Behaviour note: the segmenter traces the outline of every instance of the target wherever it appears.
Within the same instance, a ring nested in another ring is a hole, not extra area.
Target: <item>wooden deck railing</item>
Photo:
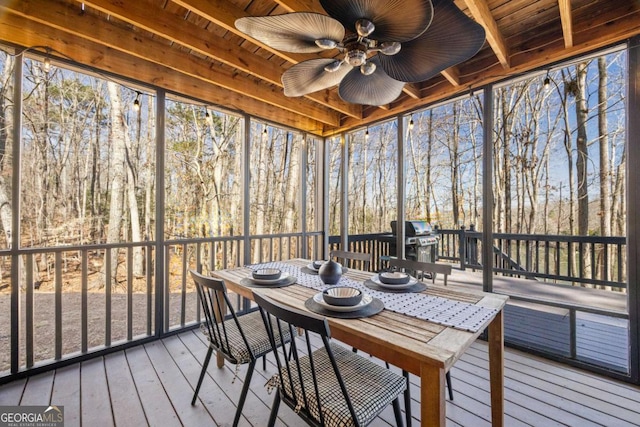
[[[0,313],[0,322],[5,329],[0,335],[7,344],[0,346],[0,384],[20,376],[37,372],[151,340],[197,325],[200,319],[200,310],[196,294],[187,273],[191,268],[209,271],[255,263],[300,258],[319,259],[323,257],[323,232],[270,235],[167,240],[159,246],[156,242],[87,245],[0,251],[0,267],[8,272],[14,263],[21,268],[17,306],[14,313],[15,299],[11,298],[12,313]],[[495,273],[563,284],[587,284],[622,291],[626,288],[624,273],[625,238],[494,234]],[[439,230],[440,238],[438,249],[439,259],[459,263],[462,269],[480,269],[481,233],[473,230]],[[382,233],[348,236],[348,250],[372,254],[371,271],[383,269],[382,258],[389,255],[389,243],[380,240]],[[332,235],[329,239],[329,250],[341,248],[341,238]],[[140,252],[142,257],[142,270],[135,277],[133,265]],[[164,265],[162,281],[157,281],[155,276],[158,263]],[[239,296],[235,301],[239,310],[251,309]],[[576,316],[574,307],[569,307],[572,319]],[[115,257],[117,266],[115,272],[111,264]],[[612,317],[625,317],[617,313]]]
[[[253,263],[301,258],[321,258],[323,232],[272,235],[220,237],[201,239],[164,240],[159,260],[156,242],[81,245],[49,248],[32,248],[15,251],[0,251],[0,267],[4,272],[12,271],[12,263],[20,266],[17,303],[9,292],[1,295],[4,306],[12,308],[0,313],[0,384],[21,376],[57,367],[161,337],[200,324],[201,314],[194,286],[188,275],[188,269],[211,270],[231,268]],[[238,295],[235,308],[242,311],[251,308]],[[162,282],[156,281],[156,264],[164,265]],[[134,261],[140,255],[143,264],[135,276]],[[250,245],[248,259],[245,244]]]
[[[493,261],[494,265],[493,273],[563,284],[587,284],[595,287],[621,290],[627,288],[625,275],[626,253],[626,239],[622,237],[511,234],[503,233],[494,233]],[[464,227],[459,230],[438,230],[441,237],[438,249],[440,259],[459,263],[460,268],[482,269],[480,253],[482,234],[471,227],[468,231]]]

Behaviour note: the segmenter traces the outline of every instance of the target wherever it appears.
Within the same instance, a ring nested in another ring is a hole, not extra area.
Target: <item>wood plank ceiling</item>
[[[247,38],[234,27],[236,18],[299,11],[323,12],[317,0],[90,0],[82,2],[67,0],[0,0],[0,40],[22,47],[41,46],[35,50],[63,58],[199,99],[208,104],[245,112],[265,120],[325,136],[414,110],[420,107],[526,71],[547,67],[556,62],[620,42],[640,33],[640,0],[455,0],[456,5],[485,28],[487,36],[484,46],[475,56],[427,81],[406,85],[402,95],[393,103],[380,107],[363,106],[342,102],[335,88],[317,92],[301,98],[284,97],[280,78],[283,72],[295,63],[319,56],[279,52]]]

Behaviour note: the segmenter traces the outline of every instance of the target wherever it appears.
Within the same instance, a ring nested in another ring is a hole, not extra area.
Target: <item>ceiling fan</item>
[[[346,102],[377,106],[390,103],[400,95],[405,83],[423,81],[475,55],[485,42],[485,32],[483,27],[468,17],[449,0],[320,0],[320,4],[329,16],[310,12],[297,12],[278,15],[240,18],[235,21],[235,26],[244,33],[272,48],[292,53],[314,53],[337,49],[336,56],[303,61],[286,70],[282,76],[285,95],[291,97],[301,96],[338,85],[339,96]]]

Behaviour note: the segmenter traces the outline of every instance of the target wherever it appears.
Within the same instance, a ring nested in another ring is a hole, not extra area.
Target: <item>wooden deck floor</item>
[[[552,304],[561,304],[576,308],[576,359],[612,370],[625,373],[629,370],[629,327],[627,319],[586,312],[580,310],[602,310],[614,313],[627,313],[627,294],[587,288],[564,286],[524,279],[496,275],[493,279],[494,291],[512,297],[504,311],[505,341],[509,344],[540,350],[556,355],[570,357],[571,351],[570,309],[545,305],[545,302]],[[482,273],[469,270],[463,271],[454,269],[448,281],[450,286],[477,289],[482,287]],[[540,304],[523,301],[519,298],[539,300]]]
[[[66,426],[186,426],[231,425],[244,374],[243,367],[235,381],[233,366],[222,369],[210,366],[196,406],[192,407],[190,401],[206,350],[200,331],[188,331],[162,340],[0,386],[0,405],[64,405]],[[613,427],[636,426],[640,424],[640,388],[529,355],[522,352],[507,349],[505,357],[505,409],[507,426],[604,426]],[[447,401],[447,426],[489,427],[490,415],[486,344],[478,340],[452,369],[454,401]],[[274,366],[269,362],[265,372],[258,363],[241,422],[243,426],[264,426],[273,399],[263,385],[274,372]],[[302,424],[295,414],[283,405],[280,409],[279,425],[298,426]],[[393,414],[390,407],[374,422],[375,426],[393,425]],[[417,378],[412,377],[412,398],[419,397]],[[412,403],[414,417],[419,413],[419,402],[415,399]],[[419,425],[419,420],[415,419],[413,425]]]

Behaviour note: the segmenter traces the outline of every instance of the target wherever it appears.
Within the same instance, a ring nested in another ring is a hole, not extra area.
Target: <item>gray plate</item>
[[[240,284],[247,287],[256,288],[277,288],[289,286],[295,284],[297,280],[297,278],[293,276],[289,276],[276,282],[264,284],[260,283],[256,283],[253,279],[249,278],[245,278],[241,279]]]
[[[397,289],[393,289],[388,285],[384,287],[373,281],[369,279],[364,282],[364,285],[373,290],[384,292],[393,293],[416,293],[421,292],[427,289],[427,285],[422,282],[418,282],[409,287],[405,287]]]
[[[305,307],[315,313],[329,317],[349,319],[369,317],[379,313],[384,309],[384,303],[380,300],[374,297],[372,302],[360,310],[347,312],[338,312],[326,309],[318,303],[312,297],[305,301]]]

